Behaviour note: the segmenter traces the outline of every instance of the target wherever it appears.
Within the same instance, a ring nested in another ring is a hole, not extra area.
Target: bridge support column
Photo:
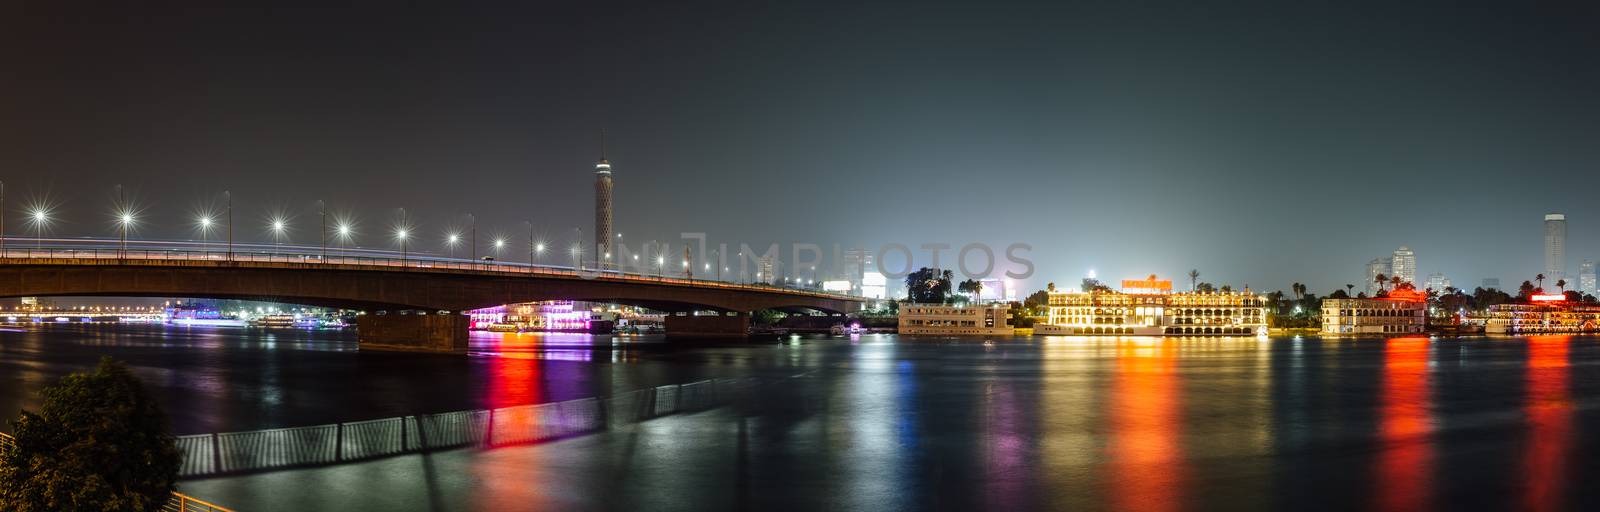
[[[387,350],[456,353],[465,353],[467,349],[469,318],[463,315],[452,314],[400,315],[391,313],[385,315],[365,314],[357,317],[357,335],[360,350]]]
[[[665,334],[669,337],[716,337],[723,338],[747,336],[750,323],[750,314],[745,312],[726,313],[716,316],[701,316],[669,314],[665,319]]]

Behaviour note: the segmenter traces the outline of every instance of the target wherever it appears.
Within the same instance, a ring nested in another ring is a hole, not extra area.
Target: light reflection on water
[[[925,509],[1118,509],[1123,510],[1336,508],[1405,510],[1489,506],[1544,510],[1594,501],[1600,493],[1586,485],[1592,446],[1579,440],[1600,435],[1600,417],[1583,413],[1600,405],[1600,373],[1573,370],[1600,366],[1600,344],[1592,337],[1538,337],[1522,339],[1114,338],[1048,337],[990,341],[887,336],[803,337],[745,343],[666,344],[657,339],[530,335],[473,336],[473,357],[357,352],[347,335],[284,333],[54,331],[0,334],[0,407],[32,406],[33,390],[105,353],[128,360],[191,432],[288,426],[555,401],[723,376],[760,376],[782,384],[763,389],[760,401],[717,411],[672,417],[616,432],[538,446],[432,456],[471,477],[417,482],[419,472],[372,471],[330,482],[360,482],[364,495],[386,497],[400,510],[440,503],[515,503],[554,503],[573,508],[706,504],[706,509],[819,508],[850,510]],[[348,491],[319,485],[320,478],[296,478],[297,492],[263,492],[270,478],[241,476],[231,494],[215,482],[193,483],[244,509],[314,508],[315,503],[284,501]],[[550,481],[535,487],[525,474]]]

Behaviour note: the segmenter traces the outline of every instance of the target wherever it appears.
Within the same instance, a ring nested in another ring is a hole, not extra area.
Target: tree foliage
[[[161,408],[124,365],[104,357],[94,371],[74,373],[42,391],[44,401],[38,413],[24,411],[14,423],[17,448],[0,457],[0,509],[19,512],[72,511],[158,511],[172,493],[181,459]]]
[[[925,267],[907,275],[905,280],[909,300],[914,303],[937,304],[946,303],[950,294],[954,275],[952,271]]]

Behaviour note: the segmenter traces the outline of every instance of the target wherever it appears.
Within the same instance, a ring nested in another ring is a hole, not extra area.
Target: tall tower
[[[1544,273],[1549,280],[1564,279],[1565,267],[1565,245],[1567,229],[1564,213],[1551,213],[1544,216],[1545,256],[1545,269]]]
[[[605,137],[603,129],[601,135],[601,147],[600,158],[595,167],[595,257],[597,262],[604,264],[608,254],[612,252],[612,211],[612,202],[613,182],[611,172],[611,165],[605,156]]]
[[[1401,278],[1402,282],[1410,283],[1416,286],[1417,270],[1415,253],[1407,246],[1402,246],[1393,253],[1392,260],[1391,277],[1397,276]]]
[[[1393,261],[1392,257],[1380,257],[1372,260],[1367,264],[1366,271],[1366,292],[1368,296],[1374,296],[1381,290],[1380,286],[1375,279],[1378,275],[1390,276],[1393,272]]]

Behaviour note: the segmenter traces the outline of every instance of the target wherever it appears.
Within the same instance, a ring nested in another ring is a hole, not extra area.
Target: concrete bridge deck
[[[183,297],[261,300],[367,311],[358,322],[363,345],[407,347],[409,338],[433,339],[416,349],[464,351],[466,323],[460,312],[509,303],[548,300],[575,300],[633,305],[675,313],[716,311],[718,316],[668,316],[668,333],[742,333],[750,312],[761,309],[812,310],[834,313],[857,311],[863,303],[862,298],[813,291],[626,272],[432,258],[399,258],[305,254],[226,253],[211,251],[73,249],[34,251],[7,250],[0,259],[0,297],[74,296]]]

